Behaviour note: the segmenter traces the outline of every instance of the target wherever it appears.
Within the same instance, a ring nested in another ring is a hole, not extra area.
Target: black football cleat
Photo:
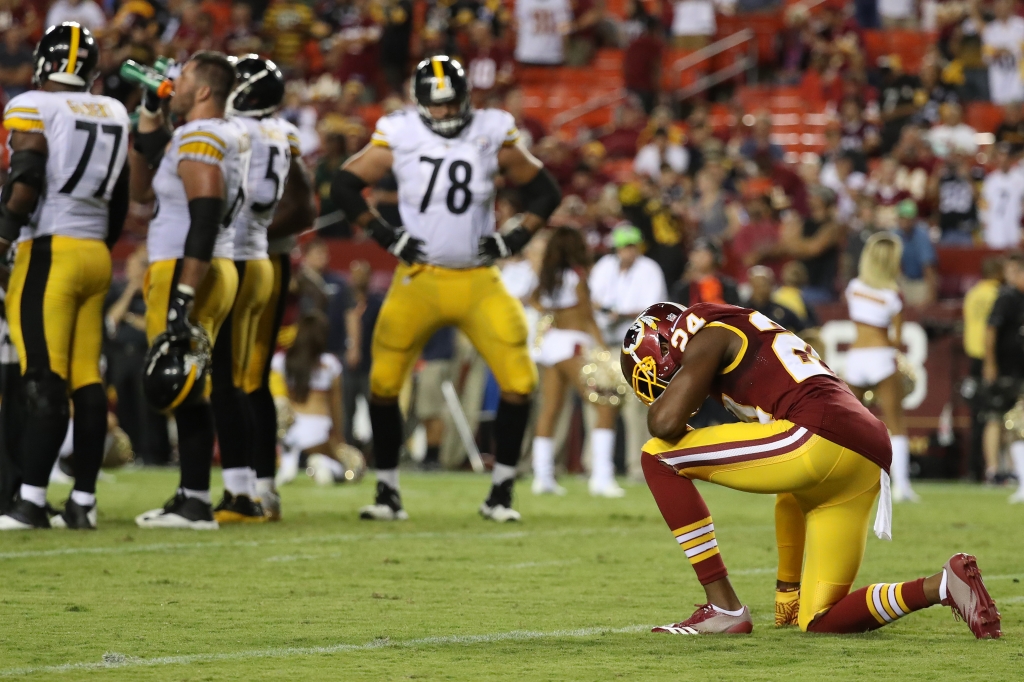
[[[210,504],[196,498],[186,496],[184,492],[179,490],[172,499],[167,502],[163,508],[151,510],[137,516],[135,520],[137,525],[142,528],[178,528],[198,530],[217,530],[219,526],[213,515],[213,511]]]
[[[248,495],[233,495],[225,490],[223,499],[213,512],[214,519],[220,524],[247,523],[260,523],[265,522],[267,518],[260,502],[252,500]]]
[[[45,507],[41,507],[23,499],[19,499],[9,511],[0,517],[0,530],[18,530],[47,529],[51,528],[50,520]]]
[[[50,518],[51,527],[78,530],[95,530],[97,522],[96,504],[88,507],[76,503],[73,499],[69,498],[66,502],[63,510]]]
[[[375,503],[361,508],[359,513],[362,520],[382,520],[391,521],[408,519],[408,515],[402,506],[399,491],[378,480],[377,485]]]
[[[513,488],[515,481],[513,477],[501,483],[492,486],[489,496],[482,504],[479,511],[484,518],[498,522],[520,521],[521,517],[518,511],[512,509],[512,498]]]

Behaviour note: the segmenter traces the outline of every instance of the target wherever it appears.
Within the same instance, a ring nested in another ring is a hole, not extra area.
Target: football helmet
[[[99,49],[90,31],[76,22],[65,22],[48,28],[35,49],[33,56],[34,71],[33,82],[39,87],[49,80],[71,86],[86,88],[92,83],[98,63]]]
[[[254,53],[235,58],[230,58],[236,69],[236,83],[227,101],[227,113],[259,118],[273,113],[281,104],[285,91],[285,83],[282,73],[273,61],[261,58]]]
[[[424,123],[434,132],[446,138],[454,138],[468,125],[472,118],[472,110],[469,96],[471,87],[463,67],[457,60],[445,55],[439,55],[420,62],[415,71],[411,82],[412,98],[416,103],[419,114]],[[455,117],[436,119],[430,114],[428,107],[455,103],[460,107]]]
[[[197,325],[190,325],[188,337],[176,337],[167,332],[158,335],[148,349],[144,361],[143,389],[149,403],[157,411],[169,413],[181,405],[202,398],[208,372],[211,365],[211,346],[209,338],[203,328]]]
[[[623,375],[632,387],[635,394],[645,405],[651,405],[663,392],[671,379],[681,366],[682,351],[671,346],[671,339],[677,327],[683,323],[685,307],[674,303],[657,303],[645,309],[629,328],[624,337],[620,359],[620,364]]]

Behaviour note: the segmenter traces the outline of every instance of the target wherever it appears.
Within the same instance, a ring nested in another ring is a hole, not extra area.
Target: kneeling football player
[[[881,488],[883,496],[875,532],[888,539],[890,511],[888,483],[891,449],[885,426],[867,411],[807,343],[758,312],[733,306],[703,303],[688,307],[662,302],[646,309],[627,332],[622,349],[622,370],[641,400],[651,405],[647,423],[654,438],[645,445],[642,460],[644,475],[662,514],[705,589],[707,602],[685,621],[653,629],[672,634],[751,633],[752,617],[732,588],[719,549],[710,512],[692,480],[697,479],[748,492],[778,495],[776,509],[780,587],[790,587],[799,605],[797,622],[803,632],[852,633],[876,629],[910,613],[939,603],[952,608],[979,638],[1000,636],[1000,618],[972,555],[955,554],[937,574],[907,582],[874,584],[849,593],[863,557],[871,508]],[[709,395],[745,422],[692,430],[686,423]]]

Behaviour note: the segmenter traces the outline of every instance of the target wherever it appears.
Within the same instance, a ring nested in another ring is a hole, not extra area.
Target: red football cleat
[[[975,557],[967,554],[960,553],[953,556],[944,566],[947,597],[940,603],[951,608],[955,618],[965,621],[977,638],[1001,638],[1000,617],[995,604],[984,585]]]
[[[736,616],[725,614],[715,610],[710,604],[700,605],[690,618],[682,622],[653,628],[651,632],[681,635],[714,634],[748,634],[752,632],[753,624],[749,610],[745,605],[740,615]]]

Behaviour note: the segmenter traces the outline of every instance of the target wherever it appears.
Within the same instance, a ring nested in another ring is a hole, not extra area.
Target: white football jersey
[[[849,312],[849,316],[852,321],[884,329],[889,327],[893,318],[902,310],[903,306],[902,300],[898,292],[890,289],[877,289],[866,284],[857,278],[853,278],[848,285],[845,292]]]
[[[987,23],[982,31],[983,49],[988,62],[990,93],[991,101],[1000,105],[1024,99],[1024,81],[1021,74],[1022,48],[1024,41],[1024,18],[1017,16],[1011,16],[1005,22],[996,20]],[[996,51],[1005,50],[1005,52],[996,57]]]
[[[515,57],[516,61],[531,64],[561,64],[564,60],[563,38],[572,19],[572,11],[569,0],[517,0],[515,10],[518,28],[516,36]]]
[[[478,257],[479,239],[495,232],[494,198],[495,194],[494,178],[498,171],[498,152],[502,147],[516,144],[519,134],[511,114],[499,109],[474,110],[472,122],[456,137],[449,139],[436,134],[426,126],[415,111],[397,111],[378,120],[371,144],[388,147],[393,153],[393,170],[398,183],[400,213],[404,227],[410,235],[425,241],[426,262],[448,268],[467,268],[479,266],[483,261]]]
[[[234,260],[250,260],[266,258],[268,254],[268,244],[267,229],[272,221],[277,205],[283,194],[292,158],[300,157],[298,128],[279,116],[260,119],[238,116],[234,119],[248,131],[252,149],[247,184],[247,200],[233,222],[235,232],[234,243]]]
[[[130,123],[126,108],[118,100],[85,92],[50,92],[37,90],[24,93],[12,99],[4,109],[4,127],[8,130],[43,134],[47,139],[48,153],[45,184],[36,209],[28,225],[22,228],[20,240],[46,235],[60,235],[103,240],[107,236],[109,200],[127,159]]]
[[[156,196],[157,206],[149,227],[147,246],[151,262],[183,258],[185,243],[191,222],[184,185],[178,173],[178,163],[184,159],[218,166],[222,172],[226,191],[223,220],[213,253],[214,258],[234,258],[234,219],[246,202],[246,184],[251,152],[249,136],[244,127],[234,120],[218,119],[199,119],[185,124],[175,131],[151,184]]]
[[[1014,249],[1019,246],[1021,238],[1021,224],[1024,217],[1024,170],[1018,165],[1005,172],[997,168],[988,174],[982,184],[980,220],[983,226],[984,239],[989,248],[998,249]]]

